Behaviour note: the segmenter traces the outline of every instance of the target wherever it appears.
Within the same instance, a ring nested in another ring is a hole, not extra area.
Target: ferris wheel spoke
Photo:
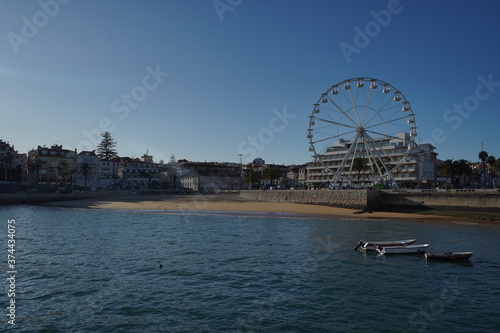
[[[332,121],[325,119],[317,117],[314,118],[317,119],[317,120],[333,124],[342,126],[352,128],[357,128],[354,126],[352,126],[344,124],[338,122]]]
[[[349,169],[349,174],[350,176],[353,168],[354,162],[354,158],[355,160],[358,149],[359,144],[359,140],[355,140],[357,141],[355,142],[356,148],[354,150],[353,157],[352,157]]]
[[[358,124],[361,124],[357,109],[357,108],[354,96],[353,97],[352,89],[349,89],[349,93],[350,97],[353,107],[354,111],[357,121]]]
[[[355,122],[343,109],[344,108],[339,107],[329,96],[327,97],[330,102],[343,114],[355,125],[358,126],[358,123]]]
[[[389,123],[404,119],[408,118],[406,117],[408,116],[404,116],[399,118],[398,118],[387,121],[382,122],[377,124],[366,127],[364,127],[365,130],[371,128],[383,125]]]
[[[380,156],[378,154],[377,150],[374,150],[375,153],[381,161],[383,167],[386,172],[386,176],[385,174],[386,180],[391,180],[391,184],[397,188],[399,188],[399,187],[393,175],[392,174],[391,169],[393,169],[394,168],[389,169],[386,163],[384,163]],[[391,160],[392,160],[390,157],[388,158]],[[401,163],[402,159],[401,161],[398,163]],[[369,135],[368,138],[370,138]],[[383,175],[380,176],[383,177]]]
[[[395,111],[390,117],[386,117],[385,114],[386,112],[392,110],[390,109],[398,108],[398,106],[393,106],[395,107],[385,108],[387,109],[377,111],[377,113],[365,124],[368,125],[373,121],[378,118],[383,122],[385,122],[393,117],[398,113],[398,110]]]
[[[383,155],[384,158],[386,158],[386,160],[392,162],[394,159],[389,154],[386,150],[380,147],[378,147],[378,150],[374,139],[372,138],[367,134],[366,134],[370,141],[374,143],[372,145],[377,153],[377,155],[381,158],[379,154],[379,153]]]
[[[323,106],[319,109],[321,110],[323,115],[326,115],[329,119],[333,121],[335,120],[333,115],[331,113],[339,112],[334,109],[336,108],[331,109]],[[316,116],[316,118],[320,118],[318,117]]]
[[[379,108],[373,116],[372,116],[368,122],[366,122],[366,125],[370,124],[371,121],[381,113],[384,109],[392,100],[393,99],[388,99],[388,100],[383,106]]]
[[[328,138],[335,138],[337,137],[342,138],[340,137],[345,136],[349,134],[355,133],[357,131],[353,130],[355,131],[343,132],[344,133],[333,135],[335,136],[331,136]],[[331,135],[331,133],[327,133],[322,131],[315,130],[319,133],[325,135]],[[324,140],[323,138],[322,140]]]
[[[397,139],[401,139],[397,137],[392,135],[386,134],[381,133],[370,130],[366,130],[366,132],[368,132],[378,135],[389,138]]]
[[[386,164],[384,162],[382,158],[380,157],[379,152],[376,147],[376,143],[374,141],[371,137],[367,135],[366,138],[369,142],[371,147],[372,152],[376,157],[381,164],[381,167],[388,173],[389,171]],[[381,169],[380,166],[378,166],[379,172],[382,177]]]
[[[332,99],[334,98],[329,98],[332,103],[338,111],[344,114],[353,124],[357,126],[359,124],[355,122],[353,118],[348,115],[350,111],[352,111],[354,108],[351,101],[342,90],[338,90],[338,103],[337,103]],[[343,98],[344,99],[350,104],[350,107],[344,107],[342,103]]]
[[[387,118],[386,123],[392,122],[391,121],[393,118],[395,116],[399,113],[401,112],[398,110],[396,110],[391,116]],[[406,119],[406,116],[405,117]]]
[[[363,139],[364,144],[368,155],[370,160],[372,163],[372,169],[375,170],[375,168],[376,168],[380,176],[382,176],[382,172],[379,163],[376,161],[379,161],[374,155],[369,148],[368,140],[366,136],[364,136]],[[380,162],[381,163],[382,163],[381,159]]]
[[[382,158],[383,157],[384,159],[385,157],[386,161],[393,161],[393,157],[390,156],[386,150],[380,147],[377,147],[377,145],[374,139],[366,133],[365,133],[367,138],[371,143],[372,148],[376,154],[379,159],[381,163],[386,164]],[[384,155],[382,157],[380,155]]]
[[[341,134],[332,136],[315,141],[311,141],[312,144],[315,144],[329,140],[332,140],[336,138],[340,138],[342,136],[356,132],[357,131],[350,131],[352,132],[348,132]]]
[[[334,183],[335,184],[343,171],[344,171],[345,166],[351,154],[354,147],[352,144],[345,156],[340,165],[335,178]],[[358,132],[353,140],[355,142],[358,140],[359,134]]]
[[[366,102],[365,110],[364,113],[363,117],[362,124],[364,124],[369,107],[370,104],[373,91],[373,89],[372,88],[368,89],[370,90],[368,98]]]

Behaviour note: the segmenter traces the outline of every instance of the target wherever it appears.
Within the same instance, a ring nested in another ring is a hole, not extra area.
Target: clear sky
[[[482,142],[489,155],[500,156],[500,1],[428,1],[206,0],[121,1],[101,0],[0,0],[0,138],[10,142],[21,153],[41,145],[61,144],[68,149],[96,149],[93,143],[101,129],[110,129],[120,156],[141,157],[148,149],[156,161],[169,159],[170,155],[195,161],[239,161],[242,153],[246,163],[259,156],[269,163],[300,164],[310,161],[307,136],[308,117],[320,95],[333,84],[352,77],[372,77],[388,82],[399,89],[412,104],[421,142],[433,142],[441,159],[453,158],[477,161]]]

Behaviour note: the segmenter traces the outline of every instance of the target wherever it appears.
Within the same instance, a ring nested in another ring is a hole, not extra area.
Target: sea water
[[[3,289],[0,331],[33,332],[434,332],[500,332],[500,226],[493,225],[364,219],[320,218],[281,214],[229,214],[122,211],[16,206],[0,207],[1,226]],[[360,239],[376,240],[417,238],[419,243],[431,243],[430,251],[474,251],[474,256],[466,263],[427,262],[422,255],[381,256],[374,253],[363,253],[352,250]],[[8,239],[15,239],[15,295],[9,294]],[[9,238],[8,220],[15,220],[15,235]],[[9,317],[11,300],[15,302],[15,320]]]

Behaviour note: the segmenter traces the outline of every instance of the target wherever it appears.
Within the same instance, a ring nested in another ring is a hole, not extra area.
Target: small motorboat
[[[410,244],[412,245],[394,246],[385,247],[383,246],[379,246],[377,247],[377,251],[382,254],[410,254],[425,253],[426,249],[426,248],[430,246],[430,244]]]
[[[469,259],[473,254],[473,252],[436,252],[432,253],[426,253],[424,257],[428,260],[433,260],[450,261],[469,260]]]
[[[368,241],[360,240],[358,244],[354,249],[354,250],[358,250],[360,248],[364,251],[374,251],[376,250],[378,246],[387,247],[397,246],[401,246],[413,244],[416,240],[417,239],[407,239],[407,240],[385,241]]]

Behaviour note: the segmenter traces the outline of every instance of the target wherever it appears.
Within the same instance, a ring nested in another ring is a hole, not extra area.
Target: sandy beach
[[[116,195],[100,198],[53,202],[41,204],[45,206],[50,206],[74,208],[107,209],[133,210],[184,211],[236,212],[282,213],[327,216],[332,216],[377,219],[398,219],[451,221],[458,219],[445,216],[432,216],[414,213],[392,212],[384,212],[376,211],[357,215],[357,210],[336,207],[278,202],[266,202],[250,201],[241,198],[235,194],[219,194],[217,195]]]

